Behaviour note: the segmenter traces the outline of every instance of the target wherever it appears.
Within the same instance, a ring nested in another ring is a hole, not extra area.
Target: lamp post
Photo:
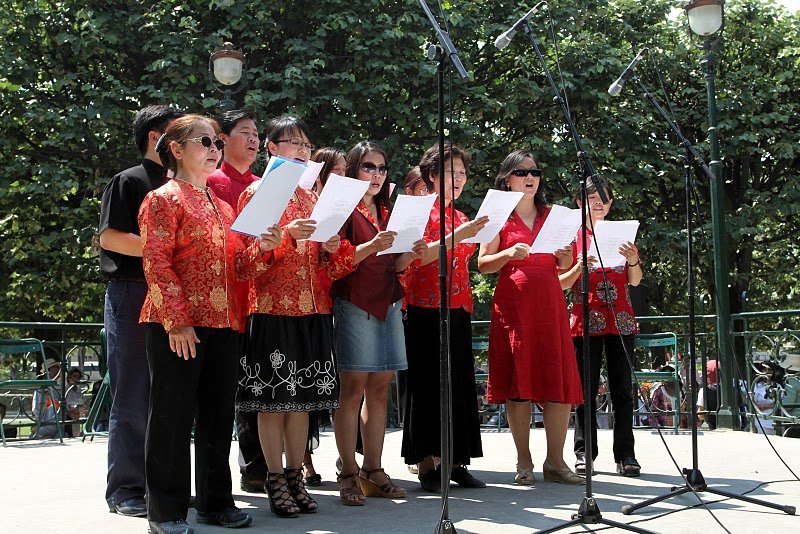
[[[692,0],[685,8],[691,32],[700,36],[703,41],[697,46],[703,50],[701,65],[705,67],[705,77],[708,105],[708,135],[710,146],[710,167],[715,178],[711,181],[710,191],[713,244],[714,272],[714,282],[716,289],[716,316],[717,352],[719,357],[722,373],[721,385],[722,393],[719,405],[718,425],[727,428],[739,429],[738,416],[737,389],[734,385],[735,377],[739,376],[735,371],[735,362],[730,345],[730,317],[728,256],[725,226],[723,173],[719,152],[716,100],[715,95],[714,48],[721,38],[724,25],[724,0]]]
[[[246,70],[246,56],[241,50],[235,49],[233,44],[225,41],[222,48],[211,53],[209,60],[209,78],[213,86],[223,94],[221,105],[222,110],[232,109],[236,104],[231,97],[245,89],[247,85]]]

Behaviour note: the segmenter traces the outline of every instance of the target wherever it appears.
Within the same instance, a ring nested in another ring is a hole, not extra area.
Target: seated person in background
[[[668,428],[674,426],[674,415],[675,403],[680,402],[680,392],[676,390],[674,382],[662,382],[653,384],[651,399],[651,410],[653,413],[649,420],[651,427],[655,427]],[[668,365],[661,370],[671,370]]]
[[[6,439],[15,438],[17,437],[17,431],[16,427],[8,426],[3,424],[3,432]],[[7,412],[7,408],[4,403],[0,403],[0,422],[3,422],[5,420]]]
[[[71,420],[78,421],[86,415],[85,402],[80,381],[82,380],[83,374],[78,367],[71,368],[67,377],[67,390],[65,395],[67,407],[67,412],[66,419]],[[70,437],[80,437],[80,423],[65,426],[66,435]]]
[[[700,387],[698,393],[696,404],[699,411],[707,411],[707,414],[699,413],[698,416],[700,422],[706,421],[709,430],[716,430],[716,412],[718,409],[718,388],[719,390],[718,376],[719,362],[716,360],[708,360],[706,368],[707,397],[704,388]]]
[[[40,424],[32,438],[34,439],[48,439],[56,437],[58,434],[57,422],[61,401],[58,390],[56,389],[41,388],[34,392],[32,402],[32,413],[35,418],[40,418]],[[60,362],[52,358],[47,358],[42,369],[41,379],[47,379],[56,380],[60,374]]]

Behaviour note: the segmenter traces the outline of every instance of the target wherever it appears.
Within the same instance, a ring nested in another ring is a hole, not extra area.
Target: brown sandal
[[[389,476],[382,468],[372,470],[368,471],[363,469],[359,470],[359,480],[363,493],[367,496],[374,496],[386,498],[401,498],[406,496],[405,489],[394,484]],[[386,480],[379,484],[371,478],[375,473],[382,474]]]
[[[340,486],[340,499],[342,503],[347,506],[363,506],[366,502],[366,498],[362,491],[357,477],[357,473],[352,473],[348,475],[340,474],[337,475],[337,481]]]

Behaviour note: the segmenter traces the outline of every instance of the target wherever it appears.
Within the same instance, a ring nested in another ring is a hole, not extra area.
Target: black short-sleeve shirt
[[[110,180],[103,193],[100,216],[99,233],[109,228],[128,233],[139,235],[138,214],[141,203],[149,192],[160,187],[165,183],[164,168],[151,160],[143,159],[142,164],[121,172]],[[108,278],[145,281],[141,257],[129,256],[100,248],[100,262],[101,270]]]

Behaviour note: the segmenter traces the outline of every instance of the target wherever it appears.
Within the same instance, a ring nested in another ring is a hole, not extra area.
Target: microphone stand
[[[452,466],[452,405],[447,290],[447,259],[445,217],[445,204],[440,197],[439,254],[439,290],[440,296],[439,317],[440,381],[440,420],[441,488],[442,510],[439,522],[434,530],[435,533],[450,534],[457,533],[449,516],[449,488]],[[440,45],[430,45],[428,52],[428,60],[437,61],[438,103],[439,187],[440,195],[445,192],[444,163],[445,141],[444,126],[444,75],[448,62],[453,64],[463,81],[469,77],[461,62],[458,53],[447,32],[442,30],[424,0],[419,1],[437,35]]]
[[[645,97],[666,121],[686,151],[684,158],[685,171],[687,246],[687,275],[689,306],[689,349],[690,361],[687,373],[691,406],[692,468],[682,468],[683,487],[672,487],[670,493],[643,501],[637,504],[623,506],[620,511],[627,516],[639,509],[688,492],[706,492],[779,510],[791,515],[795,514],[795,506],[774,504],[769,502],[715,488],[709,488],[698,466],[697,429],[697,409],[695,400],[697,389],[695,368],[696,364],[695,343],[695,290],[693,266],[693,248],[691,206],[692,179],[690,166],[692,159],[711,181],[718,180],[698,151],[682,133],[678,126],[633,71],[631,78]],[[717,291],[723,291],[727,288],[717,288]]]
[[[548,80],[554,95],[554,101],[560,105],[565,121],[577,150],[581,172],[580,193],[582,201],[581,230],[582,249],[581,292],[584,304],[583,309],[583,374],[582,379],[584,402],[584,446],[586,462],[586,476],[585,495],[576,514],[571,515],[573,520],[540,532],[553,532],[576,525],[602,524],[643,534],[653,534],[651,531],[603,518],[599,506],[592,493],[593,451],[592,418],[597,416],[591,409],[590,393],[590,349],[588,296],[589,288],[587,217],[588,198],[587,193],[587,180],[591,178],[603,203],[608,204],[605,179],[596,174],[575,127],[568,109],[554,81],[541,50],[538,41],[533,34],[530,25],[526,19],[523,23],[523,30],[528,35]]]

